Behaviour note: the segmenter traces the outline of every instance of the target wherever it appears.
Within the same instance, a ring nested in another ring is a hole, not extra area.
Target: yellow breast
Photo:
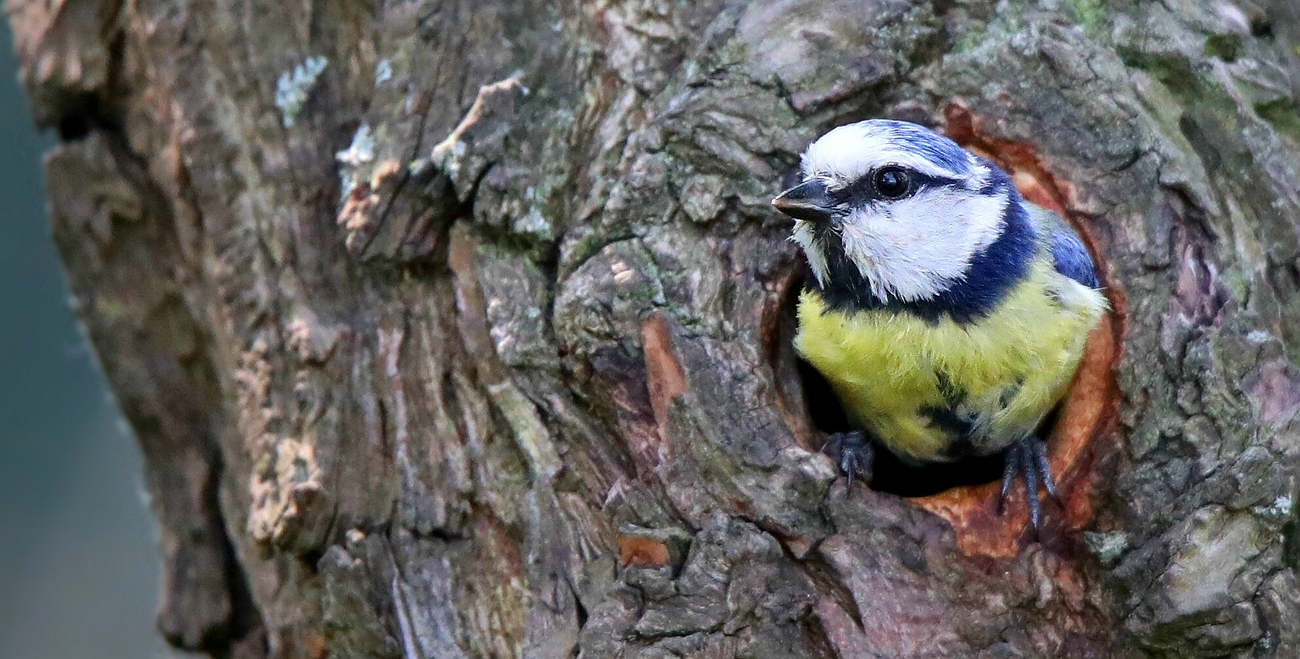
[[[946,318],[933,323],[908,313],[879,310],[844,312],[828,309],[818,293],[805,289],[800,299],[796,350],[832,384],[849,418],[898,455],[918,461],[948,461],[965,454],[988,455],[1030,435],[1063,396],[1081,358],[1086,339],[1107,308],[1102,294],[1059,275],[1050,265],[1039,261],[992,314],[964,326]]]

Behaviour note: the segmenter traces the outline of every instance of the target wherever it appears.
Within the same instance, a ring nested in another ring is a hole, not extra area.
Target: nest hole
[[[1062,215],[1078,229],[1095,262],[1111,310],[1089,336],[1085,353],[1065,398],[1039,428],[1038,435],[1047,440],[1052,471],[1062,496],[1059,506],[1053,505],[1047,516],[1048,535],[1063,538],[1060,531],[1084,528],[1095,519],[1094,496],[1115,453],[1120,393],[1114,370],[1121,356],[1128,306],[1122,285],[1110,276],[1103,249],[1086,224],[1071,212],[1072,185],[1056,178],[1043,164],[1032,146],[988,137],[981,130],[980,123],[964,105],[952,104],[943,110],[947,134],[965,147],[991,158],[1011,174],[1021,193],[1030,201]],[[877,452],[871,489],[910,498],[914,504],[949,521],[963,554],[1000,558],[1014,557],[1025,538],[1028,519],[1022,488],[1014,488],[1005,515],[995,505],[1004,461],[1003,454],[926,466],[907,465],[881,447]],[[772,308],[763,333],[788,421],[809,449],[818,450],[830,435],[852,429],[829,382],[794,352],[793,339],[797,331],[797,300],[807,278],[806,267],[800,258],[783,279],[783,293]]]
[[[1058,530],[1049,532],[1054,548],[1070,547],[1060,532],[1061,528],[1084,528],[1095,515],[1091,499],[1096,483],[1098,461],[1106,459],[1107,449],[1094,443],[1114,432],[1119,396],[1113,370],[1119,351],[1125,305],[1117,290],[1111,288],[1113,309],[1089,338],[1088,347],[1067,397],[1040,425],[1039,436],[1047,439],[1054,477],[1063,496],[1064,508],[1050,503],[1045,524]],[[996,503],[1005,454],[963,459],[945,464],[917,466],[904,463],[886,449],[877,446],[871,489],[908,498],[916,505],[950,521],[964,554],[1006,558],[1015,555],[1024,539],[1031,536],[1022,488],[1013,488],[1006,516],[999,513]],[[779,329],[774,336],[774,364],[783,400],[793,426],[800,430],[809,449],[818,450],[831,434],[853,429],[829,381],[794,352],[793,339],[797,331],[797,301],[805,277],[796,275],[789,278],[790,288],[781,303]]]

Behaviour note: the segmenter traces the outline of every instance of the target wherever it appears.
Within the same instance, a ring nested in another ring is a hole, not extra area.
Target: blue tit
[[[1044,442],[1036,435],[1038,427],[1066,394],[1090,333],[1108,310],[1092,260],[1078,234],[1056,214],[1025,201],[1004,171],[931,130],[903,121],[869,120],[836,128],[815,141],[802,156],[799,183],[772,200],[775,207],[795,220],[791,238],[805,253],[811,275],[799,299],[796,351],[828,380],[856,431],[833,436],[827,450],[845,473],[871,477],[871,439],[911,464],[942,462],[1005,452],[1002,502],[1018,477],[1025,483],[1033,527],[1040,527],[1039,487],[1056,496]]]

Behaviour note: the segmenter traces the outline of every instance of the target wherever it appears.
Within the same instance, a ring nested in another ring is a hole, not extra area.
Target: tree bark
[[[804,0],[733,2],[471,0],[363,2],[8,0],[26,87],[39,122],[60,132],[46,163],[54,230],[81,318],[144,453],[166,576],[158,627],[174,645],[223,657],[1300,657],[1300,534],[1294,502],[1300,482],[1300,147],[1300,12],[1287,0],[1040,0]],[[802,375],[789,345],[802,263],[769,201],[813,137],[840,123],[879,115],[930,124],[1006,166],[1029,198],[1060,211],[1079,227],[1097,256],[1112,309],[1053,428],[1051,455],[1064,493],[1038,543],[1027,531],[1023,498],[999,517],[992,483],[910,498],[845,483],[818,450],[832,421],[817,383]]]

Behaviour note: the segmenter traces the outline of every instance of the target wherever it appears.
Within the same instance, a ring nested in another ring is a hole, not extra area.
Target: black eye
[[[912,190],[912,183],[910,173],[901,167],[893,166],[887,166],[875,172],[873,180],[876,190],[881,197],[888,200],[896,200],[908,196]]]

